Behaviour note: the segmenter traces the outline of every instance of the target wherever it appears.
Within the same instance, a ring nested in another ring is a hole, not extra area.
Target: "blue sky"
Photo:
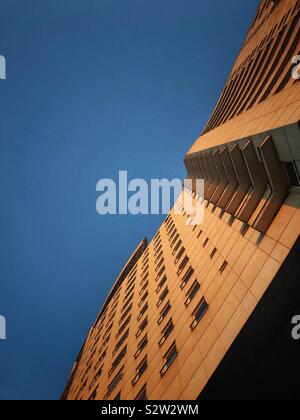
[[[259,2],[255,0],[214,0],[0,0],[0,53],[7,59],[7,81],[0,81],[0,314],[6,316],[8,340],[0,342],[0,399],[57,399],[62,392],[70,370],[87,332],[95,319],[109,289],[133,249],[144,236],[151,238],[162,221],[163,216],[99,216],[96,212],[96,182],[103,177],[117,179],[119,170],[127,170],[130,179],[137,177],[146,179],[184,177],[183,156],[201,131],[213,108]]]

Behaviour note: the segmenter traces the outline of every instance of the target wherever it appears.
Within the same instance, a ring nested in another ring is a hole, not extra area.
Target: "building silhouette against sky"
[[[295,0],[263,0],[260,5],[212,115],[203,132],[186,154],[185,163],[189,179],[205,179],[205,217],[202,225],[194,226],[181,204],[180,197],[152,241],[143,240],[131,256],[115,283],[77,358],[62,398],[74,400],[173,400],[260,398],[299,398],[300,371],[298,360],[300,342],[292,338],[292,318],[300,313],[299,251],[300,213],[300,83],[292,74],[294,57],[300,53],[300,2]],[[192,190],[195,199],[200,200]]]

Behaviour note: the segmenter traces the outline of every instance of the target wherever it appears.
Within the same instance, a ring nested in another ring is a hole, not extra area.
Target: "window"
[[[131,315],[130,315],[123,324],[120,328],[117,334],[116,338],[120,338],[118,337],[122,334],[126,327],[129,323],[131,320]]]
[[[189,281],[193,275],[194,273],[194,269],[191,267],[190,266],[183,278],[181,285],[180,284],[181,289],[183,289]]]
[[[137,373],[132,382],[132,385],[135,386],[142,376],[146,370],[148,366],[147,359],[147,355],[140,364],[136,370]]]
[[[200,289],[201,286],[200,285],[198,281],[196,280],[193,284],[189,291],[188,290],[187,296],[187,300],[185,302],[185,306],[187,307],[195,297]]]
[[[208,310],[209,306],[206,301],[205,298],[202,298],[200,302],[197,306],[193,313],[193,317],[194,319],[190,327],[193,331],[195,329],[200,321]]]
[[[133,285],[134,285],[136,278],[134,277],[133,279],[128,281],[126,286],[127,288],[126,293],[128,289],[128,292]]]
[[[109,376],[113,375],[112,374],[121,362],[125,356],[127,352],[127,345],[126,345],[114,361],[113,360],[112,367],[109,372]]]
[[[170,240],[172,240],[175,235],[176,233],[177,235],[177,229],[175,228],[173,232],[170,234],[169,239]]]
[[[210,253],[210,258],[213,259],[217,252],[217,248],[214,248],[211,254]]]
[[[75,398],[77,401],[79,398],[79,397],[85,388],[87,384],[87,379],[85,382],[81,387],[78,393]]]
[[[178,270],[177,275],[179,276],[182,272],[185,267],[189,261],[189,258],[186,256],[181,263]]]
[[[206,238],[203,244],[203,248],[205,248],[209,241],[209,238]]]
[[[157,293],[160,291],[165,284],[167,280],[167,276],[165,275],[160,282],[156,290]]]
[[[168,302],[162,310],[160,314],[160,317],[158,321],[158,325],[160,325],[166,317],[169,312],[171,308],[171,305],[169,300]]]
[[[143,296],[141,299],[141,301],[140,301],[138,306],[141,307],[144,303],[146,299],[147,299],[149,295],[148,290]]]
[[[100,349],[100,353],[103,349],[108,343],[110,339],[110,334],[105,340],[102,345]],[[91,355],[94,356],[94,355],[95,354]]]
[[[116,401],[120,401],[121,399],[121,392],[119,392],[114,399]]]
[[[130,312],[132,308],[133,304],[131,303],[129,307],[126,310],[122,316],[119,322],[119,325],[123,324],[122,323]]]
[[[134,291],[135,287],[135,286],[134,284],[131,288],[126,294],[123,300],[124,304],[125,304],[126,301],[130,299],[131,298],[129,298],[133,291]]]
[[[163,274],[165,270],[165,266],[163,266],[157,275],[156,280],[157,282]]]
[[[229,262],[225,261],[224,262],[220,268],[220,270],[219,270],[221,274],[224,272],[228,265],[228,263]]]
[[[123,309],[122,307],[121,313],[123,313],[126,309],[127,307],[131,302],[134,296],[134,292],[124,304]]]
[[[89,390],[91,390],[94,386],[98,380],[101,376],[103,372],[103,365],[102,365],[95,375],[93,380],[89,387]]]
[[[103,336],[103,339],[106,339],[111,330],[113,326],[114,322],[112,322],[107,329]]]
[[[162,337],[159,342],[159,346],[161,347],[165,342],[170,335],[174,329],[174,326],[172,318],[171,318],[169,322],[168,322],[166,326],[163,330],[162,333]]]
[[[146,347],[148,343],[148,338],[147,333],[138,345],[138,348],[135,354],[134,355],[135,359],[137,359],[141,353]]]
[[[203,232],[201,229],[197,236],[197,239],[199,239]]]
[[[104,399],[107,400],[118,385],[121,381],[123,379],[124,373],[124,366],[123,366],[115,377],[109,385],[108,387],[108,391]]]
[[[127,339],[129,336],[129,329],[127,329],[127,330],[120,340],[118,342],[115,347],[115,350],[113,352],[113,356],[114,356],[123,344]]]
[[[162,247],[162,246],[161,244],[157,250],[154,255],[156,260],[154,261],[156,262],[160,259],[163,254]]]
[[[285,162],[285,166],[292,186],[300,186],[299,179],[299,177],[296,165],[294,162]]]
[[[175,260],[175,264],[177,264],[183,255],[185,251],[185,249],[186,248],[182,247],[177,256]]]
[[[115,309],[109,316],[109,319],[106,325],[106,328],[108,326],[111,321],[114,317],[116,313]]]
[[[171,366],[178,355],[177,346],[176,348],[176,343],[174,342],[166,354],[165,353],[164,360],[165,364],[164,365],[160,372],[161,377],[163,377]]]
[[[182,242],[183,241],[179,240],[174,249],[172,253],[174,255],[175,255],[179,248],[182,244]]]
[[[161,250],[157,257],[155,259],[155,264],[157,264],[159,260],[163,257],[163,251]]]
[[[139,321],[144,315],[148,309],[148,304],[147,302],[141,310],[138,316],[137,320]]]
[[[179,234],[177,233],[175,237],[171,243],[170,245],[172,249],[173,247],[179,238]]]
[[[148,279],[149,273],[147,272],[143,277],[140,284],[142,286],[144,282]]]
[[[107,353],[107,349],[103,351],[100,355],[99,360],[96,365],[95,368],[97,368],[100,363],[105,359]]]
[[[146,384],[145,384],[136,397],[135,400],[139,400],[146,401],[148,399],[147,394],[147,388]]]
[[[147,264],[143,269],[142,273],[142,277],[146,274],[149,269],[149,264]]]
[[[168,287],[166,287],[161,295],[157,304],[157,307],[160,307],[167,295],[168,295],[169,291]]]
[[[136,335],[137,339],[145,329],[147,327],[148,323],[148,318],[147,316],[140,326],[138,331]]]
[[[98,386],[97,386],[88,399],[89,400],[93,401],[95,400],[97,396]]]
[[[162,265],[164,261],[164,260],[163,256],[157,265],[155,271],[157,272],[160,268]]]
[[[149,281],[147,281],[143,286],[139,294],[141,296],[145,291],[149,285]]]

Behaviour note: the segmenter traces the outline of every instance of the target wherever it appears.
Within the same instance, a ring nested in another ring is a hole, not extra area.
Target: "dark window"
[[[209,306],[206,301],[205,298],[202,298],[200,302],[197,306],[193,313],[193,316],[194,320],[190,326],[192,330],[194,330],[207,311],[209,307]]]
[[[127,345],[126,345],[114,361],[113,360],[112,367],[109,372],[109,376],[113,375],[112,374],[119,365],[125,356],[127,352]]]
[[[133,293],[131,292],[133,292],[135,288],[135,284],[129,291],[126,295],[123,300],[124,304],[124,308],[125,307],[128,301],[133,297]]]
[[[143,296],[141,299],[141,301],[140,301],[138,306],[141,307],[144,303],[146,299],[147,299],[149,295],[148,290]]]
[[[188,290],[187,296],[187,300],[185,302],[185,306],[187,307],[195,297],[200,289],[201,286],[200,285],[198,281],[196,280],[193,284],[189,291]]]
[[[219,270],[221,274],[224,272],[228,265],[228,263],[229,262],[225,261],[224,262],[220,268],[220,270]]]
[[[165,266],[163,266],[157,275],[156,280],[157,282],[159,279],[163,274],[165,270]]]
[[[299,175],[297,169],[297,168],[294,162],[285,162],[285,166],[290,180],[292,186],[300,186],[299,179]]]
[[[137,339],[143,331],[144,331],[148,324],[148,318],[147,316],[140,326],[138,331],[136,335]]]
[[[197,239],[199,239],[203,232],[201,229],[197,236]]]
[[[155,271],[157,272],[160,268],[162,265],[164,261],[164,260],[163,256],[157,265]]]
[[[138,316],[137,320],[139,321],[144,315],[148,309],[148,304],[147,302],[141,310]]]
[[[193,275],[194,273],[194,269],[191,267],[189,267],[189,268],[185,274],[182,281],[181,286],[180,284],[181,289],[183,289],[189,281]]]
[[[147,272],[143,277],[140,284],[142,285],[140,286],[142,286],[144,282],[148,279],[149,273]]]
[[[131,315],[130,315],[123,324],[120,328],[117,334],[116,338],[120,338],[118,337],[122,334],[126,327],[129,323],[131,320]]]
[[[141,353],[146,347],[148,343],[148,338],[147,333],[138,345],[138,348],[134,356],[136,360],[138,358]]]
[[[160,282],[156,290],[157,293],[160,291],[165,284],[167,280],[167,276],[165,275]]]
[[[92,382],[89,387],[89,390],[91,390],[94,386],[98,380],[101,376],[103,372],[103,365],[102,365],[95,375]]]
[[[159,321],[158,319],[158,324],[160,325],[166,317],[169,312],[171,308],[170,300],[165,306],[162,311],[161,310]]]
[[[97,386],[88,399],[89,400],[93,401],[95,400],[97,396],[98,386]]]
[[[121,313],[123,313],[126,309],[127,307],[131,302],[134,296],[134,293],[132,293],[132,294],[129,298],[124,304],[123,309],[122,307]]]
[[[169,292],[169,290],[167,286],[162,293],[157,304],[157,307],[161,306],[161,304],[162,304],[164,300],[167,296]]]
[[[205,248],[209,241],[209,240],[210,239],[206,238],[203,244],[203,248]]]
[[[166,354],[165,353],[164,360],[165,364],[164,365],[160,372],[161,377],[163,377],[171,366],[178,355],[177,346],[176,348],[176,343],[174,342]]]
[[[170,335],[174,329],[174,326],[173,321],[171,318],[170,320],[167,324],[165,328],[163,329],[162,333],[162,337],[159,342],[159,346],[161,347],[165,342]]]
[[[122,316],[119,322],[119,325],[123,324],[122,323],[130,312],[132,308],[133,304],[131,303],[129,307],[126,310]]]
[[[103,351],[100,355],[99,360],[96,365],[95,368],[97,368],[100,363],[105,359],[107,353],[107,349]]]
[[[139,294],[141,296],[145,291],[149,285],[149,281],[147,281],[143,286]]]
[[[115,350],[113,352],[113,356],[114,356],[123,344],[127,339],[129,336],[129,329],[127,329],[127,330],[120,340],[118,342],[115,347]]]
[[[182,247],[177,256],[175,260],[175,264],[177,264],[183,255],[185,251],[185,249],[186,248]]]
[[[179,234],[177,233],[175,237],[172,241],[170,245],[171,247],[172,249],[173,247],[179,238]]]
[[[124,366],[123,366],[115,377],[109,385],[108,387],[108,391],[105,397],[105,400],[107,400],[118,385],[120,383],[123,378],[124,374]]]
[[[189,260],[189,259],[186,255],[185,257],[179,266],[177,274],[179,276],[182,272],[185,267],[188,264]]]
[[[146,401],[148,399],[147,394],[147,388],[146,383],[136,397],[135,400],[142,400]]]
[[[119,401],[121,400],[121,392],[119,392],[114,399],[114,400]]]
[[[182,242],[183,241],[179,240],[174,249],[172,253],[174,255],[175,255],[179,248],[182,244]]]
[[[146,370],[148,366],[147,359],[147,357],[145,357],[138,367],[136,371],[137,372],[136,375],[133,380],[132,383],[133,386],[136,385],[136,384],[142,376]]]
[[[214,248],[211,254],[210,253],[210,258],[213,259],[217,252],[217,248]]]

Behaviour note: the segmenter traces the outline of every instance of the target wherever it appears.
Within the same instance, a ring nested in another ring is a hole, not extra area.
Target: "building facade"
[[[300,343],[291,337],[293,315],[300,315],[300,292],[298,267],[300,222],[300,84],[295,69],[296,57],[300,52],[300,0],[262,0],[222,93],[207,125],[186,155],[185,162],[189,179],[205,179],[204,218],[203,224],[194,226],[191,217],[184,210],[181,196],[151,242],[144,239],[134,252],[115,283],[77,358],[62,399],[74,400],[182,400],[240,398],[298,398],[300,370],[296,361]],[[202,199],[192,190],[187,192],[202,205]]]

